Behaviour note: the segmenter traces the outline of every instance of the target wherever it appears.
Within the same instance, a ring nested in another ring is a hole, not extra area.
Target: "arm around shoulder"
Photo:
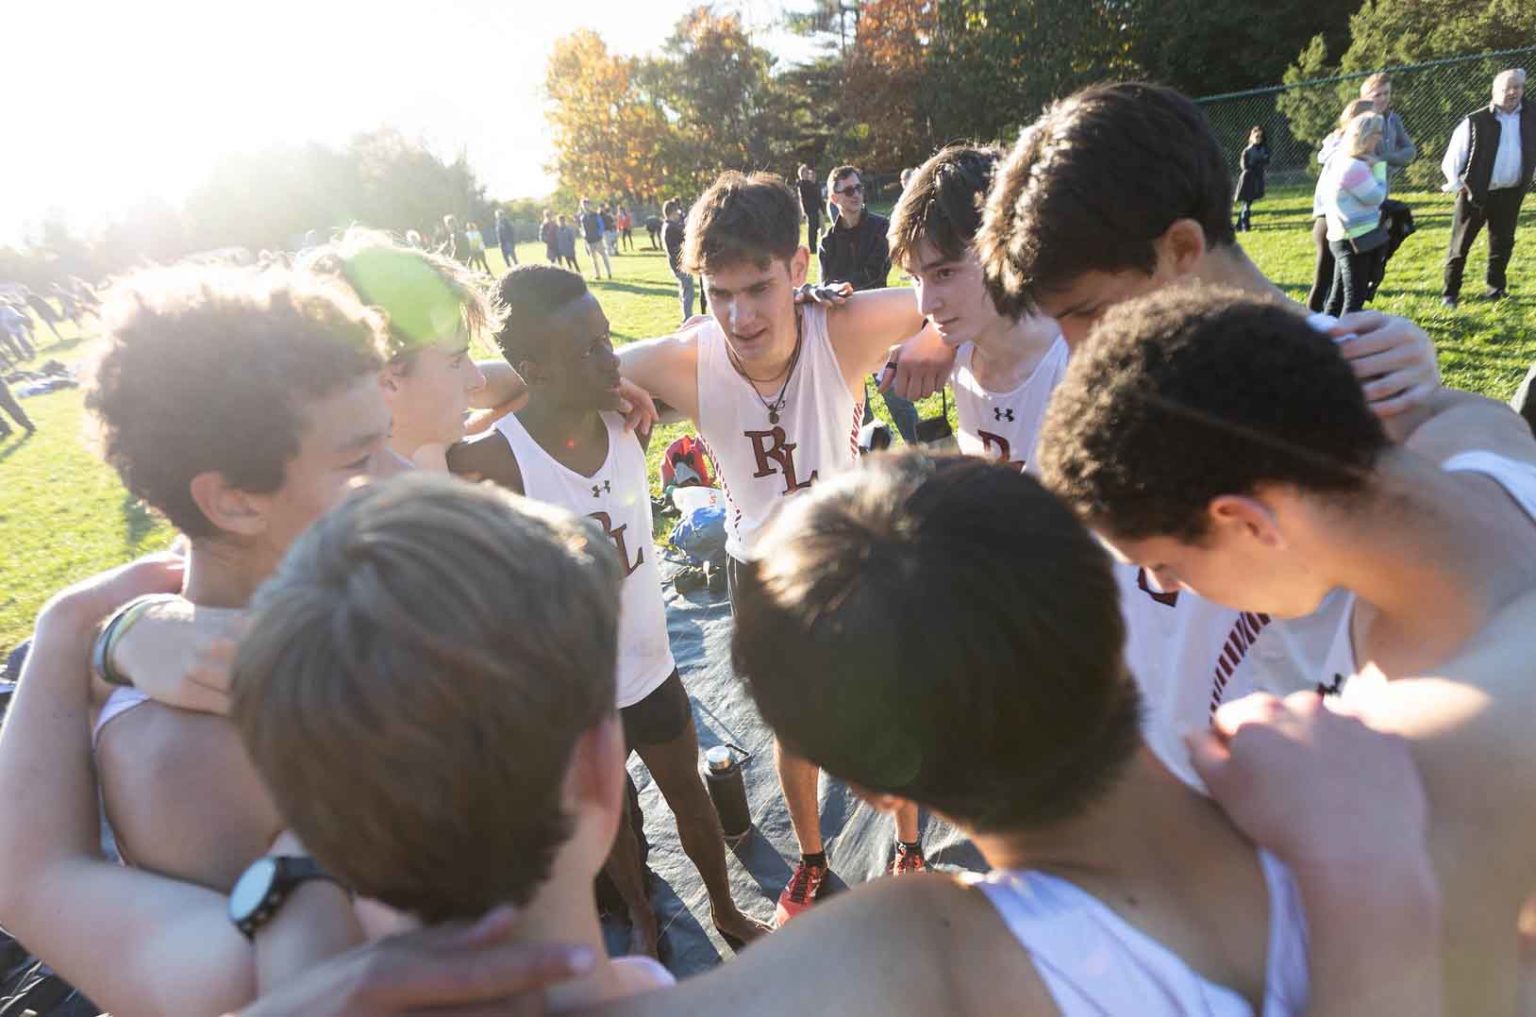
[[[648,392],[651,396],[696,421],[698,414],[698,334],[704,324],[670,335],[628,344],[617,351],[622,376]]]

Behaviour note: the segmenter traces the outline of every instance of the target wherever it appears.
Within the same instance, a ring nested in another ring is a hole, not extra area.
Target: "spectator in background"
[[[1306,303],[1313,313],[1322,313],[1332,289],[1335,272],[1334,259],[1327,236],[1327,220],[1323,198],[1323,181],[1321,173],[1314,192],[1312,233],[1315,247],[1315,265],[1314,280]],[[1346,105],[1337,122],[1335,128],[1322,142],[1317,157],[1319,164],[1325,166],[1338,147],[1345,128],[1355,116],[1375,111],[1374,104],[1368,99],[1355,99]]]
[[[673,198],[664,205],[665,223],[662,232],[670,268],[679,285],[679,298],[683,321],[687,321],[693,314],[694,282],[691,274],[682,269],[679,258],[685,237],[683,218],[683,208],[679,199]]]
[[[479,269],[487,275],[492,274],[486,258],[486,244],[483,236],[476,222],[470,221],[466,226],[465,235],[468,247],[468,257],[464,260],[468,266]]]
[[[814,172],[808,164],[800,164],[796,188],[802,212],[802,216],[807,225],[807,247],[815,248],[819,242],[821,215],[821,210],[823,203],[820,187],[814,176]]]
[[[57,314],[49,303],[40,295],[29,290],[24,290],[24,299],[27,305],[51,331],[57,339],[62,340],[62,336],[57,331],[56,324],[59,319]]]
[[[29,341],[26,316],[9,301],[0,300],[0,359],[8,358],[18,364],[35,356],[35,350]]]
[[[419,251],[425,247],[420,233],[414,229],[408,229],[404,237],[406,245]]]
[[[1488,230],[1488,260],[1485,297],[1494,300],[1505,298],[1507,287],[1507,266],[1512,254],[1520,209],[1536,168],[1536,108],[1522,100],[1526,74],[1523,69],[1507,69],[1494,78],[1491,105],[1469,115],[1456,127],[1441,165],[1447,181],[1444,190],[1456,193],[1450,243],[1444,270],[1443,304],[1452,308],[1457,307],[1467,255],[1485,223]]]
[[[617,215],[617,226],[620,240],[627,251],[633,252],[632,228],[633,224],[631,216],[625,205],[619,205]]]
[[[567,216],[562,214],[558,218],[557,236],[559,259],[575,271],[580,272],[579,263],[577,257],[577,229],[571,225]]]
[[[1240,156],[1240,173],[1234,201],[1241,205],[1236,227],[1237,231],[1251,231],[1251,209],[1254,202],[1263,198],[1265,194],[1265,170],[1271,158],[1264,128],[1255,124],[1250,131],[1247,143]]]
[[[617,222],[612,210],[611,206],[605,205],[601,209],[600,213],[602,224],[604,245],[609,256],[618,256],[617,239],[618,235]]]
[[[837,217],[821,240],[819,252],[822,283],[848,282],[857,291],[886,288],[891,263],[887,235],[890,223],[887,218],[867,211],[861,173],[856,167],[844,165],[833,170],[828,181],[832,202],[837,211]],[[907,444],[916,444],[917,409],[913,403],[891,391],[881,393],[899,432]],[[866,399],[865,422],[873,418]]]
[[[563,263],[559,239],[559,228],[550,209],[543,209],[542,220],[539,229],[539,238],[545,245],[547,262],[558,265]]]
[[[604,245],[604,226],[602,217],[596,209],[592,208],[588,199],[583,198],[580,203],[579,224],[586,246],[594,268],[594,280],[599,279],[599,258],[607,269],[608,279],[612,279],[611,263]]]
[[[1378,72],[1367,77],[1361,84],[1360,97],[1371,101],[1374,112],[1382,116],[1385,122],[1377,158],[1384,162],[1389,170],[1406,168],[1416,157],[1417,150],[1398,114],[1391,109],[1392,90],[1390,77],[1386,73]]]
[[[663,221],[660,217],[652,215],[645,218],[644,222],[652,250],[661,250],[661,237],[663,226]]]
[[[515,227],[505,214],[504,210],[498,208],[495,213],[495,230],[498,243],[505,265],[509,268],[518,264],[515,250],[516,238]]]
[[[1385,162],[1379,158],[1380,142],[1386,119],[1377,112],[1355,116],[1346,128],[1338,148],[1324,169],[1321,184],[1328,223],[1327,234],[1335,261],[1335,279],[1325,312],[1334,316],[1355,312],[1363,308],[1367,285],[1388,238],[1381,224],[1381,205],[1387,194]]]
[[[13,419],[30,435],[36,432],[36,427],[21,407],[14,397],[4,378],[0,376],[0,410],[4,410]],[[0,416],[0,439],[9,438],[14,431],[5,420],[3,416]]]
[[[470,244],[466,233],[459,225],[455,216],[448,214],[443,217],[443,229],[444,243],[440,252],[463,263],[468,263],[470,256]]]
[[[902,191],[905,192],[908,187],[910,182],[916,171],[914,167],[907,167],[902,170],[900,174],[900,182]]]

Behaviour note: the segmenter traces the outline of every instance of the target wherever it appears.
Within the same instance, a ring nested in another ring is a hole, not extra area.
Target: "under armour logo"
[[[995,421],[1003,421],[1014,422],[1015,417],[1013,408],[999,408],[993,407]]]
[[[598,498],[604,493],[611,493],[611,483],[605,480],[600,484],[594,484],[591,488],[593,497]]]

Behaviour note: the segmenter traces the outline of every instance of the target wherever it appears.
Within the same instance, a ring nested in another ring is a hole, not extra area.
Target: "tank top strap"
[[[92,730],[92,747],[95,748],[104,727],[115,718],[149,701],[149,697],[144,693],[131,686],[118,686],[111,691],[98,714]]]
[[[811,303],[802,306],[801,311],[803,349],[801,354],[802,362],[796,369],[801,376],[812,372],[819,378],[844,379],[843,371],[831,340],[828,324],[828,309],[823,305]],[[863,403],[862,387],[858,393],[849,390],[849,395],[857,402]],[[843,387],[847,387],[844,380]]]
[[[1473,472],[1483,474],[1498,483],[1529,517],[1536,521],[1536,465],[1486,450],[1469,450],[1452,455],[1440,465],[1446,472]]]
[[[1212,1017],[1253,1017],[1247,1002],[1234,991],[1204,979],[1172,951],[1125,920],[1096,897],[1067,880],[1033,870],[994,871],[966,879],[985,895],[1011,933],[1027,951],[1064,1017],[1101,1017],[1105,1014],[1136,1014],[1140,1017],[1181,1017],[1188,1014],[1206,1014]],[[1266,990],[1262,1017],[1299,1017],[1307,1003],[1306,927],[1298,895],[1286,869],[1266,853],[1259,852],[1269,900],[1269,940],[1266,961]]]

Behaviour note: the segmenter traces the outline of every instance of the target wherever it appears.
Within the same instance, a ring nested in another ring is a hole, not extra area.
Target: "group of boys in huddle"
[[[796,198],[777,177],[724,173],[688,213],[683,269],[703,277],[711,313],[671,335],[614,349],[603,308],[578,274],[544,264],[513,269],[488,302],[453,264],[353,233],[290,271],[253,274],[177,269],[146,277],[116,296],[88,399],[108,462],[188,539],[184,554],[152,556],[66,590],[48,604],[0,742],[0,924],[111,1013],[406,1013],[418,1008],[599,1013],[1508,1014],[1521,1002],[1520,914],[1536,881],[1536,748],[1524,731],[1536,689],[1526,678],[1536,602],[1536,439],[1508,407],[1440,386],[1429,337],[1410,322],[1373,313],[1325,320],[1288,301],[1237,245],[1225,159],[1197,107],[1168,88],[1121,82],[1090,87],[1051,106],[1011,151],[947,147],[917,171],[892,215],[891,250],[913,287],[854,293],[808,286]],[[801,858],[778,900],[774,932],[732,900],[719,826],[698,774],[693,713],[667,641],[642,442],[656,407],[691,420],[709,447],[726,501],[734,664],[777,739],[775,761]],[[676,985],[660,965],[623,788],[628,753],[638,750],[671,807],[722,936],[747,948],[719,969]],[[868,883],[814,907],[829,877],[817,805],[821,769],[896,816],[895,878]],[[953,386],[963,456],[857,455],[865,376],[913,397]],[[966,831],[991,869],[972,880],[922,870],[919,805]],[[634,958],[606,958],[591,887],[605,869],[631,907]],[[490,333],[504,358],[478,365],[467,353],[475,333]],[[98,793],[121,861],[102,855]]]

